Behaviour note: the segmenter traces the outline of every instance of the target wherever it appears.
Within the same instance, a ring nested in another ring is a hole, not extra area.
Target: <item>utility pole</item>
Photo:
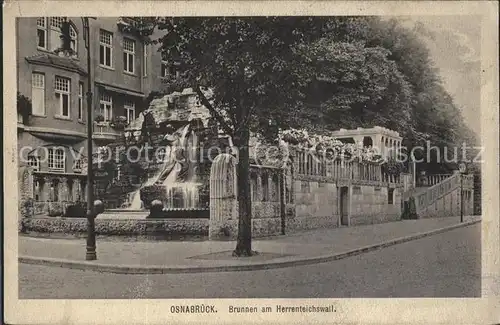
[[[463,177],[465,173],[466,175],[467,169],[467,165],[463,162],[462,161],[459,165],[460,179],[460,221],[462,224],[464,220],[463,197]]]

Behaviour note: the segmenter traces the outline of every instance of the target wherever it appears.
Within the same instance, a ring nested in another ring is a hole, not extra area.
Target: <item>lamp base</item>
[[[86,259],[87,260],[97,260],[97,255],[94,247],[93,249],[88,247],[87,246]]]

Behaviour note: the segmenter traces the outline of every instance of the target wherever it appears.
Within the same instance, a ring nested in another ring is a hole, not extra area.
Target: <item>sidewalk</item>
[[[230,255],[237,243],[233,241],[177,241],[137,242],[97,241],[97,261],[85,261],[85,239],[50,239],[19,236],[19,262],[24,263],[50,265],[81,269],[86,269],[117,273],[173,273],[246,270],[264,269],[325,262],[416,239],[451,229],[480,222],[480,217],[466,217],[463,225],[456,216],[436,219],[408,220],[382,224],[364,226],[316,230],[281,236],[253,240],[252,249],[258,251],[258,255],[247,258],[235,258]]]

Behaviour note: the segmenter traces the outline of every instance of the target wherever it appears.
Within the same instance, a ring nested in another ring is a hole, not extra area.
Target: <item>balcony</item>
[[[93,127],[93,139],[96,140],[100,140],[104,142],[109,142],[117,140],[122,133],[122,131],[114,128],[111,126],[109,122],[94,122]]]

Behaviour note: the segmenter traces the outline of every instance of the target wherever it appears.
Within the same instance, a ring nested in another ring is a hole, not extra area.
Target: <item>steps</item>
[[[419,218],[439,217],[450,216],[459,216],[461,212],[461,201],[463,198],[463,212],[465,215],[472,214],[473,208],[473,198],[474,186],[473,175],[463,175],[457,173],[445,176],[441,175],[430,175],[434,181],[429,183],[434,185],[428,187],[422,186],[416,187],[408,191],[403,194],[404,205],[408,207],[410,198],[414,199],[415,211]],[[460,191],[462,187],[463,196]]]

